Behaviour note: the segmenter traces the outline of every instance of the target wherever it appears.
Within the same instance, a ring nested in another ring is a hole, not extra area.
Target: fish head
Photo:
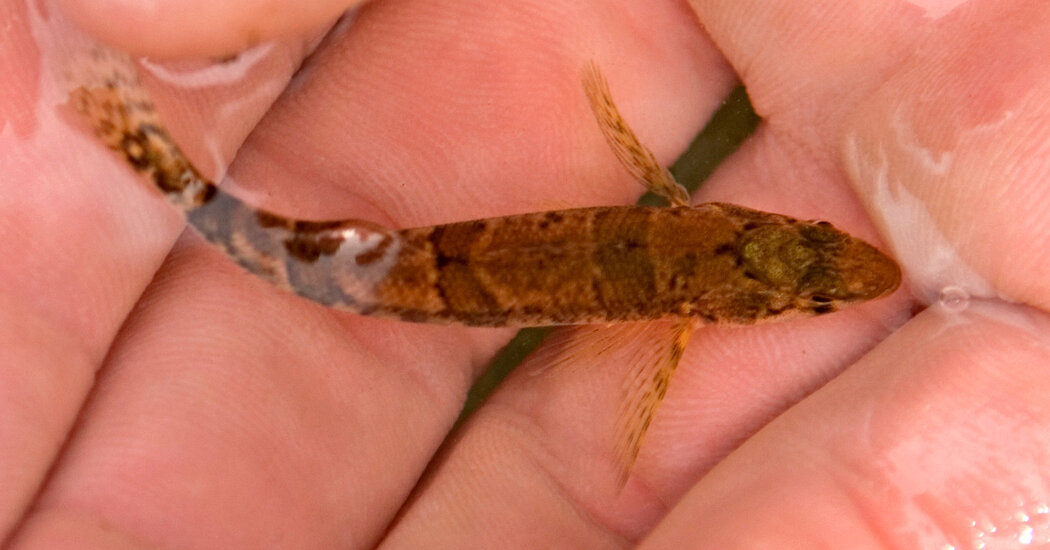
[[[816,221],[760,225],[745,232],[740,249],[743,267],[747,275],[769,285],[773,291],[792,298],[795,311],[811,314],[829,313],[850,305],[890,294],[899,286],[901,277],[900,268],[894,260],[868,243],[837,229],[828,222]]]

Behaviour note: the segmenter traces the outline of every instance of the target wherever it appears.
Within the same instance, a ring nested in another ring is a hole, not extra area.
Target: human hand
[[[788,407],[856,360],[908,315],[906,294],[812,321],[738,329],[702,329],[693,340],[627,486],[617,495],[610,476],[613,444],[596,427],[619,394],[622,370],[611,364],[529,377],[527,368],[510,379],[441,452],[423,485],[418,480],[454,420],[470,383],[507,331],[411,325],[340,314],[275,291],[238,270],[190,232],[175,242],[183,223],[135,177],[83,135],[63,126],[63,140],[19,148],[21,164],[4,173],[6,219],[22,238],[4,240],[19,266],[3,272],[10,356],[0,424],[10,488],[0,516],[25,545],[66,540],[195,546],[391,546],[447,545],[566,546],[622,545],[654,530],[651,543],[677,539],[715,547],[763,540],[809,547],[817,540],[872,541],[869,518],[916,502],[902,497],[926,481],[972,471],[957,447],[974,431],[988,438],[987,417],[1036,420],[1038,371],[1017,363],[1040,352],[996,313],[1007,306],[975,304],[963,314],[927,310],[838,379],[792,408]],[[239,151],[229,173],[254,204],[301,218],[358,217],[394,226],[411,226],[536,210],[628,202],[639,191],[609,154],[586,108],[576,75],[582,59],[601,62],[625,117],[665,163],[681,149],[732,84],[732,75],[686,9],[676,5],[594,5],[390,4],[369,5],[347,33],[320,48],[303,80],[275,103]],[[726,200],[803,217],[821,217],[869,240],[876,234],[848,186],[850,173],[879,220],[901,212],[877,201],[872,156],[890,130],[891,95],[869,97],[903,66],[921,34],[952,23],[869,11],[819,26],[791,11],[755,14],[743,4],[713,8],[696,4],[708,31],[744,79],[767,125],[704,187],[700,200]],[[200,109],[226,115],[211,137],[221,152],[234,151],[261,111],[259,97],[225,113],[206,95]],[[1038,442],[1032,423],[1008,423],[1011,439],[968,449],[1006,460],[1028,459],[1036,476],[1039,465],[1017,437]],[[157,34],[150,53],[228,54],[200,28],[200,36]],[[267,83],[288,74],[306,39],[285,38],[251,76]],[[885,222],[884,230],[910,270],[934,245]],[[957,509],[921,514],[875,518],[892,538]],[[917,436],[937,433],[932,444],[915,443],[920,459],[888,472],[886,456]],[[966,263],[1013,298],[1040,304],[1005,273],[980,271],[979,255]],[[951,268],[916,280],[920,294],[954,281]],[[939,188],[913,165],[901,163],[896,179]],[[1023,376],[997,376],[1004,341]],[[191,137],[204,121],[187,116],[171,120]],[[953,494],[929,491],[918,502],[952,502]],[[938,383],[982,376],[979,388]],[[143,26],[113,25],[108,34],[138,32]],[[968,424],[946,413],[966,405]],[[930,194],[947,208],[959,196]],[[962,229],[973,232],[983,217],[973,216]],[[896,483],[886,494],[869,486]],[[886,49],[887,28],[899,39]]]

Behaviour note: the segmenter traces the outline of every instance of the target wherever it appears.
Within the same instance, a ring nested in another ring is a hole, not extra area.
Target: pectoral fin
[[[618,464],[620,468],[618,486],[623,487],[636,461],[644,438],[650,426],[657,409],[665,396],[670,382],[692,333],[692,324],[687,320],[679,320],[669,324],[659,340],[647,344],[652,352],[637,357],[625,382],[623,396],[617,422],[616,435]]]
[[[597,65],[592,61],[586,65],[582,71],[581,78],[591,109],[606,140],[618,159],[631,174],[651,192],[664,198],[673,206],[686,206],[690,205],[688,191],[674,180],[673,176],[658,162],[652,152],[641,143],[619,112],[613,100],[606,80]]]
[[[636,461],[646,433],[660,403],[666,394],[668,386],[692,332],[692,323],[688,320],[662,320],[650,322],[624,323],[607,326],[593,325],[559,329],[530,357],[528,364],[538,366],[529,373],[535,376],[574,371],[582,367],[592,368],[598,366],[615,369],[624,374],[623,381],[614,419],[609,424],[618,487],[622,487],[628,478]]]

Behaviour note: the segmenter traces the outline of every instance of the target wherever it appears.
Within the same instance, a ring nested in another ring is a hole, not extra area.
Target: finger
[[[664,75],[646,71],[652,60],[674,51],[666,42],[632,34],[627,21],[588,17],[603,11],[575,3],[521,4],[509,11],[492,9],[491,4],[426,3],[427,24],[421,24],[407,10],[377,4],[366,10],[342,42],[312,58],[311,78],[296,90],[285,111],[275,110],[245,154],[260,151],[235,177],[251,182],[258,195],[289,197],[291,207],[327,213],[336,196],[354,213],[389,223],[416,225],[562,207],[625,202],[641,191],[619,167],[593,124],[577,77],[580,65],[588,58],[619,60],[608,70],[627,100],[637,102],[625,116],[636,115],[639,134],[655,136],[654,125],[673,115],[658,107],[671,91],[649,96],[659,81],[685,81],[684,90],[696,85],[719,66],[714,65],[698,75],[673,64]],[[669,131],[653,142],[653,150],[666,161],[683,147],[702,120],[702,102],[684,102],[676,91],[675,112],[680,113]],[[672,43],[681,44],[685,29],[696,30],[677,10],[657,11],[661,22],[675,21]],[[411,40],[372,47],[392,29],[408,29]],[[313,192],[288,193],[289,185],[301,186],[308,181]],[[630,43],[616,46],[598,37],[613,36]],[[452,524],[425,531],[429,541]],[[436,49],[429,45],[448,43],[454,35],[456,48]],[[631,57],[606,56],[623,48],[633,52]],[[712,108],[720,94],[704,95]],[[286,161],[304,158],[314,159],[310,164]],[[325,71],[335,71],[330,79],[319,77]],[[447,498],[456,493],[437,490]],[[578,42],[592,36],[593,44]]]
[[[12,2],[2,10],[4,27],[10,29],[0,49],[0,58],[8,76],[0,105],[0,125],[8,130],[0,140],[0,186],[0,229],[4,260],[0,272],[4,297],[4,333],[11,339],[0,362],[0,383],[9,398],[0,402],[1,460],[12,477],[0,505],[0,531],[6,532],[22,512],[41,483],[91,385],[92,378],[125,316],[149,281],[181,227],[179,219],[158,202],[78,128],[75,120],[63,109],[69,91],[63,79],[69,44],[74,35],[58,13],[47,16],[31,4]]]
[[[879,213],[879,225],[889,236],[902,261],[908,265],[922,297],[932,302],[945,287],[955,286],[972,295],[1029,303],[1043,309],[1050,307],[1050,283],[1036,275],[1050,268],[1049,191],[1044,183],[1050,171],[1044,149],[1050,141],[1045,121],[1050,120],[1050,105],[1043,99],[1050,90],[1050,71],[1033,60],[1044,53],[1050,34],[1050,22],[1039,2],[1023,2],[1003,11],[987,7],[962,10],[936,23],[921,46],[923,53],[902,66],[897,74],[858,108],[848,128],[843,157],[867,203]]]
[[[285,412],[315,418],[300,410],[312,401],[300,398],[244,429],[237,410],[195,412],[193,395],[230,391],[231,403],[250,406],[258,389],[238,389],[228,377],[205,373],[200,386],[158,408],[134,398],[139,395],[155,397],[155,376],[164,381],[174,372],[191,372],[201,361],[198,334],[240,328],[239,318],[274,291],[233,270],[237,285],[228,283],[203,252],[173,259],[164,270],[177,271],[181,261],[193,275],[160,287],[129,324],[112,357],[112,385],[84,417],[85,428],[55,472],[56,483],[44,490],[38,514],[26,521],[25,541],[73,529],[96,535],[97,523],[83,518],[112,518],[117,530],[135,536],[151,532],[190,537],[178,529],[208,521],[206,512],[180,511],[187,520],[173,524],[149,511],[153,499],[173,498],[173,509],[192,504],[179,474],[207,472],[205,493],[227,503],[264,505],[282,495],[277,489],[301,471],[318,468],[316,479],[345,479],[346,471],[383,471],[389,461],[390,475],[366,476],[356,484],[340,484],[325,498],[370,501],[380,493],[376,508],[350,510],[357,532],[321,530],[314,536],[364,544],[378,536],[455,417],[472,372],[505,335],[452,329],[430,332],[367,320],[332,317],[361,346],[337,350],[331,363],[317,357],[312,339],[294,340],[278,351],[266,339],[316,325],[317,306],[292,300],[283,316],[259,315],[271,329],[247,332],[244,340],[222,338],[202,354],[218,365],[281,363],[281,369],[264,374],[276,387],[284,374],[301,370],[302,364],[288,358],[302,352],[305,361],[326,371],[345,368],[365,378],[349,385],[366,386],[377,355],[394,380],[378,391],[357,397],[356,422],[332,422],[333,404],[320,406],[325,437],[312,437],[265,488],[236,475],[243,469],[231,456],[269,454],[270,446],[253,444],[254,437],[281,437]],[[438,216],[493,215],[504,197],[514,197],[511,206],[535,209],[537,201],[573,203],[611,191],[625,197],[639,194],[626,174],[599,182],[605,187],[567,186],[577,161],[610,156],[597,133],[586,148],[564,147],[580,139],[570,130],[560,134],[567,120],[542,100],[563,109],[566,97],[579,97],[578,118],[588,120],[583,96],[562,96],[550,82],[549,66],[564,66],[576,93],[576,52],[567,44],[536,40],[531,44],[559,63],[537,65],[535,51],[501,42],[510,28],[523,39],[536,36],[536,28],[519,26],[524,15],[449,3],[445,12],[377,9],[361,16],[360,25],[333,43],[294,93],[286,95],[248,143],[232,172],[235,180],[253,183],[264,204],[267,185],[282,192],[270,200],[286,213],[305,217],[356,216],[404,225],[429,222]],[[419,53],[419,47],[390,32],[392,28],[420,30],[413,35],[439,44],[474,36],[484,48],[465,48],[494,57],[457,56],[451,68]],[[500,67],[497,61],[508,61],[506,72],[493,72],[500,84],[460,106],[448,98],[473,79],[442,81],[475,66]],[[146,348],[173,340],[181,343],[154,376],[120,376],[122,372],[152,356]],[[247,505],[243,516],[220,515],[228,522],[199,532],[234,536],[259,523],[249,513],[260,509]],[[134,496],[123,502],[118,493],[94,497],[92,480],[106,480],[125,487],[148,487],[161,478],[157,491],[128,491]],[[221,289],[247,285],[247,297],[225,304],[191,284],[204,281]],[[204,446],[187,425],[213,428],[209,435],[237,432],[232,448]],[[341,424],[360,426],[353,448],[318,449],[328,437],[345,437]],[[261,539],[286,527],[303,529],[316,509],[262,527]],[[406,110],[398,110],[407,97],[388,94],[408,74],[419,78],[411,92],[422,96]],[[446,400],[419,398],[418,373],[435,376]],[[113,427],[124,426],[125,405],[138,412],[140,421],[116,436],[121,445],[109,445]],[[515,141],[493,141],[509,131],[497,116],[506,113],[520,133]],[[303,382],[302,395],[314,397],[327,378],[319,375]],[[488,178],[506,185],[525,183],[516,193],[477,185]],[[144,450],[119,468],[119,450],[134,444]],[[682,147],[691,132],[688,115],[677,118]],[[403,412],[405,398],[434,408]],[[536,191],[562,191],[561,199],[541,199]],[[295,162],[272,162],[267,156],[286,154]],[[464,120],[482,121],[462,131],[455,128]],[[312,115],[321,119],[305,126],[298,118]],[[178,468],[165,460],[178,448]],[[415,137],[421,126],[440,130]],[[339,54],[361,64],[339,64]],[[370,56],[359,49],[363,43],[375,48]],[[463,201],[471,193],[479,193],[480,201]],[[429,195],[438,189],[454,191],[448,195]],[[544,30],[550,20],[533,17]],[[655,153],[672,156],[665,144]],[[445,138],[439,148],[425,142]],[[325,509],[336,515],[347,511],[342,508]],[[332,122],[350,114],[345,124]],[[681,79],[689,70],[671,74]]]
[[[562,380],[548,384],[514,377],[472,421],[441,460],[431,480],[390,540],[392,545],[416,540],[441,527],[461,527],[465,539],[468,524],[492,526],[486,536],[545,542],[560,536],[597,543],[639,537],[662,515],[661,502],[673,502],[691,483],[746,437],[859,357],[902,320],[896,314],[907,301],[903,297],[829,318],[794,324],[741,330],[702,329],[683,360],[640,459],[634,480],[620,497],[598,489],[609,477],[601,466],[612,443],[597,433],[603,421],[591,408],[608,410],[619,389],[621,376],[611,372],[609,381],[591,372],[587,383]],[[805,158],[784,156],[784,146],[794,146],[793,152],[820,152],[821,141],[795,144],[773,133],[748,145],[743,162],[704,196],[746,198],[742,202],[807,217],[828,218],[862,234],[874,235],[841,175],[827,173],[830,154]],[[567,508],[582,513],[578,522],[557,523]],[[521,512],[525,509],[550,511],[538,520]],[[784,139],[780,150],[771,149],[772,139]],[[761,168],[762,154],[777,164]],[[450,516],[438,516],[437,510],[455,509]],[[510,494],[522,500],[508,503],[503,496]],[[557,525],[553,535],[539,527]],[[769,175],[770,185],[754,176]],[[612,367],[598,360],[594,368]],[[797,174],[800,159],[806,163]]]
[[[847,3],[823,2],[818,5],[788,3],[771,6],[758,2],[719,3],[695,0],[690,3],[729,62],[740,75],[763,123],[753,137],[719,169],[706,185],[701,197],[740,202],[759,208],[776,209],[801,217],[826,219],[862,237],[879,242],[863,204],[858,202],[840,162],[843,127],[858,102],[880,85],[905,57],[919,34],[920,13],[902,9],[893,3]]]
[[[264,282],[249,278],[195,235],[189,235],[177,246],[138,305],[109,354],[89,407],[82,412],[78,429],[15,540],[29,547],[50,547],[72,531],[89,540],[108,532],[145,543],[190,547],[206,541],[257,548],[284,536],[303,547],[369,547],[398,508],[451,423],[469,381],[463,367],[475,361],[470,335],[451,328],[352,318],[271,290]]]
[[[109,45],[124,51],[161,58],[216,57],[231,55],[270,40],[290,41],[313,35],[332,25],[346,9],[362,4],[362,0],[328,0],[320,2],[261,2],[254,0],[226,2],[140,2],[63,0],[58,3],[78,25]]]
[[[927,310],[846,373],[771,424],[705,477],[680,503],[644,544],[648,548],[678,547],[696,540],[721,548],[756,547],[808,548],[839,545],[845,540],[854,548],[916,547],[931,548],[1026,544],[1048,540],[1043,479],[1048,466],[1043,448],[1050,426],[1046,421],[1050,325],[1045,316],[1002,305],[976,303],[963,314],[938,308]]]
[[[1042,250],[1042,187],[1031,183],[1039,180],[1039,156],[1029,153],[1046,139],[1031,129],[1043,127],[1030,121],[1017,125],[997,107],[1016,109],[1042,117],[1039,103],[1011,103],[1010,99],[1038,97],[1043,87],[1040,67],[1014,72],[1017,63],[1024,63],[1030,56],[1011,49],[984,48],[982,44],[1041,43],[1041,12],[1035,5],[1019,5],[1010,13],[963,9],[939,20],[932,19],[915,34],[927,36],[913,62],[902,64],[897,75],[867,101],[856,106],[855,119],[846,121],[845,163],[870,209],[880,213],[880,227],[888,234],[925,300],[933,300],[945,285],[956,284],[969,293],[989,296],[1017,294],[1041,306],[1042,286],[1022,273],[1041,269],[1043,254],[1024,254],[1024,268],[1014,269],[1017,256],[1001,257],[1015,250]],[[760,524],[759,532],[770,545],[802,540],[801,548],[820,545],[811,538],[833,527],[846,526],[827,540],[867,540],[900,535],[886,526],[883,510],[908,509],[908,498],[868,505],[886,494],[870,487],[885,487],[879,471],[860,480],[821,482],[822,473],[797,475],[799,460],[767,459],[774,451],[770,444],[762,457],[746,452],[735,467],[751,459],[754,468],[734,468],[733,497],[726,496],[728,484],[717,482],[719,496],[669,519],[667,530],[653,540],[664,544],[683,534],[687,520],[692,537],[698,520],[711,525],[746,509],[748,518],[778,517],[778,525]],[[930,416],[898,414],[912,435],[930,443],[915,445],[918,454],[928,453],[931,462],[950,464],[955,456],[974,457],[953,443],[961,439],[1001,450],[994,461],[1025,464],[1017,476],[1000,478],[1004,486],[1025,485],[1025,489],[1012,491],[1006,500],[1030,487],[1031,472],[1046,468],[1035,459],[1042,454],[1021,446],[998,446],[998,437],[976,429],[964,434],[936,423],[937,415],[955,415],[954,403],[975,399],[956,385],[945,384],[927,392],[929,404],[916,397],[912,410],[930,410]],[[951,516],[939,508],[943,488],[931,490],[933,503],[907,516],[906,534],[927,531],[921,521],[933,523],[954,546],[985,545],[977,532],[960,533]],[[968,334],[927,350],[918,345],[897,353],[925,352],[923,357],[942,366],[962,369],[961,379],[973,380],[970,362],[949,351],[969,349],[958,344],[976,336]],[[1045,356],[1023,356],[1033,345],[1006,338],[1004,347],[989,346],[1009,358],[1011,373],[1015,363],[1034,364],[1045,362]],[[837,430],[869,434],[870,406]],[[852,507],[858,519],[831,525],[819,519],[828,502],[837,516]],[[791,424],[812,429],[840,415],[842,407]],[[742,490],[746,500],[723,516],[707,505],[719,499],[740,498]],[[1017,398],[1027,408],[1027,393],[1012,387],[989,390],[1004,402]],[[1030,78],[988,78],[976,68],[1010,66],[1010,73]],[[993,136],[984,136],[975,120],[1004,115]],[[913,469],[897,486],[921,483],[928,470],[918,474]],[[1005,368],[995,361],[978,354],[978,370]],[[707,540],[727,541],[731,529],[741,530],[741,523],[724,522],[725,535]],[[957,109],[982,106],[961,124]],[[981,488],[973,494],[1005,494],[1001,487]],[[866,464],[868,457],[852,457],[844,467]],[[971,477],[957,476],[952,486],[970,486]],[[991,66],[974,59],[977,53],[997,59]],[[1028,536],[1036,534],[1022,526],[1007,525]],[[1005,331],[998,327],[976,333],[998,335]],[[970,179],[973,170],[960,168],[980,166],[978,179]],[[772,500],[791,501],[792,512]],[[918,369],[916,362],[903,362],[902,369]],[[985,166],[1002,167],[992,175],[983,171]],[[1030,333],[1038,341],[1045,326]],[[801,461],[811,461],[811,453],[801,452]],[[946,467],[948,477],[961,470]],[[1002,157],[1003,165],[987,162]],[[776,440],[786,442],[798,432]],[[945,399],[953,401],[951,407],[940,404]],[[1037,433],[1042,427],[1026,424]],[[994,524],[984,532],[998,531]],[[921,546],[941,546],[932,541]],[[1007,213],[997,212],[1005,204]],[[1016,517],[1027,517],[1021,509]]]
[[[450,544],[476,536],[484,540],[511,540],[524,544],[566,540],[585,547],[641,540],[683,493],[746,438],[837,373],[888,333],[864,313],[853,310],[806,322],[743,328],[701,328],[695,333],[650,428],[626,486],[620,491],[616,420],[625,381],[630,375],[629,351],[591,358],[572,369],[532,375],[544,367],[528,361],[514,373],[458,433],[444,454],[436,460],[429,478],[388,540],[392,547],[408,546],[435,533],[448,533]],[[654,342],[627,341],[626,346],[650,345]]]
[[[799,3],[779,3],[773,6],[760,2],[721,3],[704,0],[691,0],[690,4],[707,27],[712,38],[748,87],[749,95],[766,124],[803,142],[825,143],[817,150],[828,150],[838,137],[834,129],[842,127],[844,114],[850,112],[857,103],[883,82],[912,51],[912,47],[922,34],[923,9],[890,2],[843,3],[821,2],[802,12]]]
[[[90,389],[96,372],[122,323],[180,232],[183,222],[88,135],[65,106],[70,88],[66,76],[80,38],[58,12],[42,13],[36,4],[9,2],[0,16],[8,33],[0,48],[0,63],[8,76],[0,105],[0,125],[7,129],[0,141],[0,198],[0,232],[5,262],[0,266],[5,344],[0,361],[0,384],[6,397],[0,401],[0,458],[7,481],[0,502],[0,532],[7,534],[38,492]],[[221,151],[234,150],[264,101],[221,117],[230,125],[210,133],[213,147]],[[258,73],[279,74],[280,65],[263,62]]]
[[[538,545],[567,540],[580,545],[610,544],[640,537],[663,513],[661,502],[672,502],[695,478],[741,440],[884,336],[892,307],[791,328],[762,327],[763,331],[710,331],[710,339],[701,334],[683,361],[698,371],[692,381],[675,380],[650,436],[650,451],[643,449],[633,486],[630,481],[621,500],[615,494],[615,435],[601,426],[613,426],[624,375],[622,365],[595,360],[592,368],[573,371],[573,376],[551,378],[514,375],[453,441],[387,541],[388,546],[411,546],[443,532],[449,545],[468,540],[512,540],[519,544]],[[680,397],[692,392],[703,397],[683,404]],[[744,407],[757,397],[764,400],[761,407]],[[679,105],[665,102],[661,107],[673,112]],[[682,435],[685,425],[696,427]],[[686,376],[684,365],[677,377]],[[615,77],[609,76],[615,92]]]
[[[695,66],[656,71],[638,60],[677,56],[672,45],[623,24],[571,38],[568,19],[579,18],[597,27],[601,18],[586,18],[586,7],[564,2],[512,7],[453,2],[435,4],[372,4],[362,11],[352,28],[310,59],[299,82],[273,110],[245,148],[233,177],[262,201],[276,196],[283,206],[321,217],[354,215],[387,224],[413,226],[576,206],[618,204],[634,200],[642,190],[615,161],[589,116],[578,76],[581,65],[591,58],[608,60],[607,71],[620,102],[630,104],[626,117],[662,162],[671,161],[687,144],[722,95],[709,90],[728,90],[732,81],[711,50],[698,50],[691,44],[681,46],[697,52]],[[673,113],[661,106],[669,102],[679,106]],[[680,100],[684,95],[703,98],[689,103]]]

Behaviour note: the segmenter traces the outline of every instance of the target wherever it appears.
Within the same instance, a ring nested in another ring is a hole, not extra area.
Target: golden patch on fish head
[[[874,247],[835,228],[828,222],[795,222],[797,223],[761,225],[746,231],[742,238],[740,251],[743,266],[747,275],[766,284],[779,293],[793,296],[798,311],[813,314],[829,313],[847,305],[872,299],[889,293],[896,289],[900,280],[900,269],[894,261]]]

